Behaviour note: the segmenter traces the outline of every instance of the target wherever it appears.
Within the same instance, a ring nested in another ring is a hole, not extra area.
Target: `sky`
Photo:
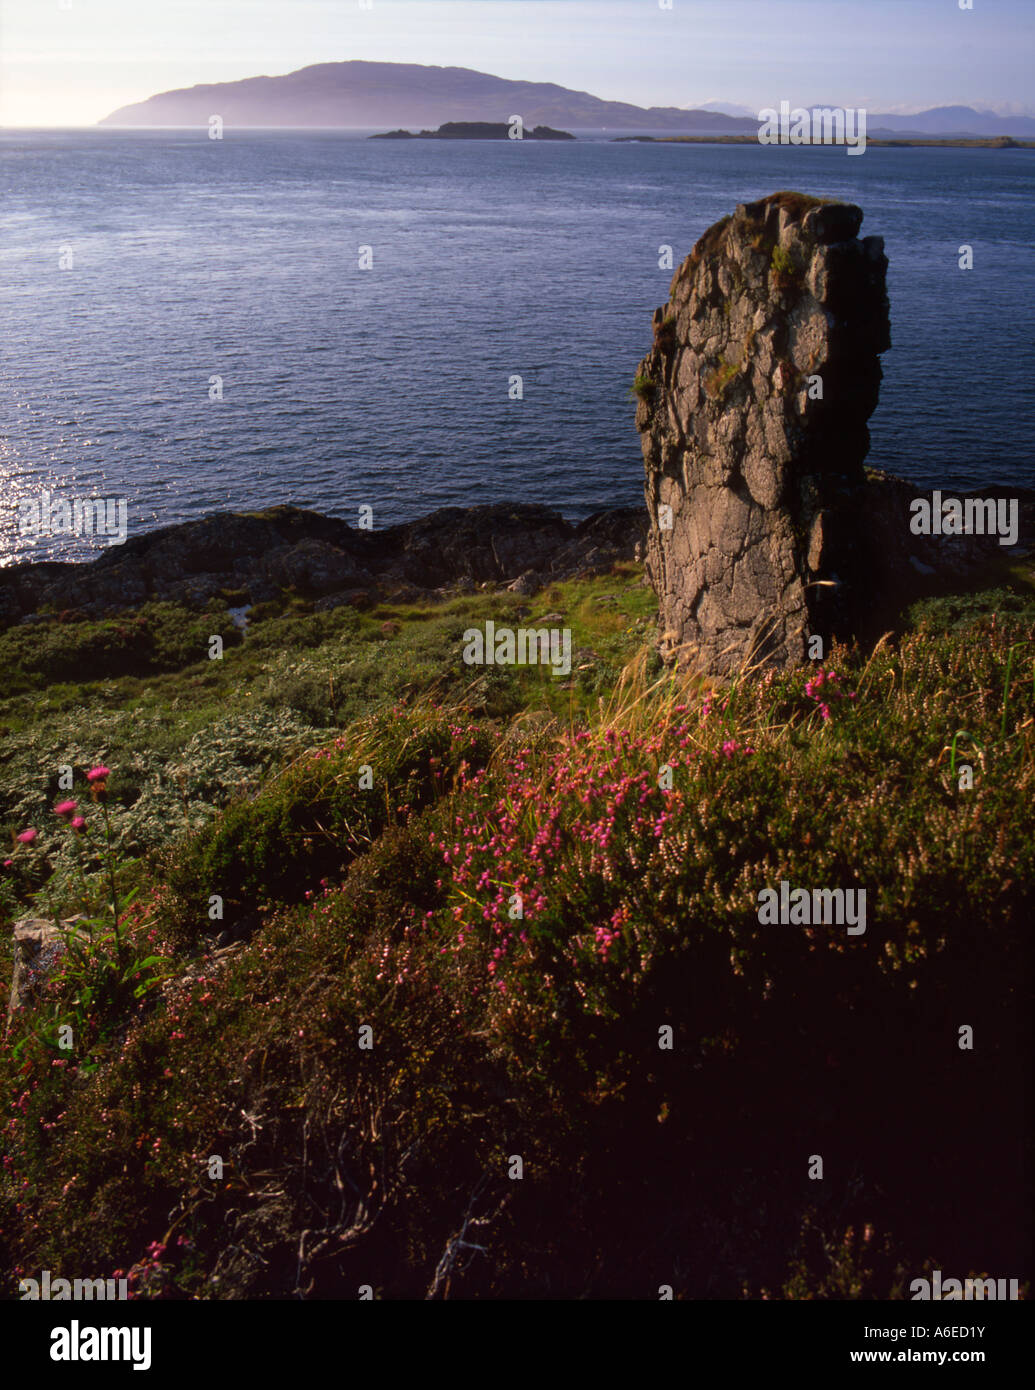
[[[972,0],[972,10],[959,8],[967,0],[0,0],[0,125],[89,125],[121,106],[173,88],[286,72],[317,62],[361,59],[469,67],[507,78],[550,82],[641,105],[695,106],[718,100],[757,110],[764,106],[821,104],[881,111],[914,111],[937,105],[963,104],[1017,114],[1035,114],[1035,0]]]

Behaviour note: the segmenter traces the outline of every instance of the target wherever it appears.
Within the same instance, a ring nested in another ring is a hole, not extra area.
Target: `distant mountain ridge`
[[[934,136],[993,136],[1008,135],[1021,138],[1035,138],[1035,118],[1023,116],[1000,116],[991,112],[980,112],[971,107],[956,105],[937,107],[909,115],[868,113],[868,127],[897,133]]]
[[[721,111],[663,106],[645,108],[624,102],[609,101],[555,84],[515,81],[465,68],[355,60],[312,65],[282,76],[263,76],[161,92],[141,102],[121,107],[97,124],[109,126],[204,126],[214,114],[232,127],[334,128],[433,127],[456,121],[506,121],[518,114],[528,128],[538,125],[589,130],[646,130],[691,133],[753,133],[759,126],[754,116],[734,116]],[[978,112],[969,107],[946,106],[907,117],[867,112],[868,133],[943,135],[1035,136],[1035,119]]]
[[[406,64],[351,61],[310,66],[280,77],[256,77],[228,83],[206,84],[159,94],[139,103],[123,107],[101,120],[100,125],[144,126],[205,125],[211,115],[220,115],[226,125],[358,128],[409,126],[432,128],[454,121],[505,121],[518,114],[526,126],[718,131],[730,128],[731,118],[715,112],[683,111],[676,107],[644,108],[621,102],[611,102],[554,84],[513,81],[468,69]],[[737,129],[757,129],[756,120],[731,120]]]

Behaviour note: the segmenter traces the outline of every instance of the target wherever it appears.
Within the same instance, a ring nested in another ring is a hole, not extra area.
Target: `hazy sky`
[[[888,111],[957,103],[1035,114],[1035,0],[974,0],[971,12],[959,9],[959,0],[672,0],[668,10],[657,0],[369,0],[289,0],[0,0],[0,123],[24,125],[91,124],[117,107],[170,88],[290,71],[306,64],[357,58],[470,67],[511,78],[551,82],[642,105],[689,106],[716,99],[750,106],[821,103]]]

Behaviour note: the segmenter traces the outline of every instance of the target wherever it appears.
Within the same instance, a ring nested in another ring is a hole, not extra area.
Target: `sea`
[[[652,310],[666,301],[672,270],[709,226],[740,203],[786,188],[853,201],[865,210],[862,233],[885,238],[892,331],[868,462],[941,491],[1034,484],[1035,150],[976,148],[797,147],[620,143],[599,135],[570,142],[373,141],[356,132],[231,130],[216,141],[207,130],[0,130],[0,566],[33,559],[84,559],[114,539],[24,533],[27,502],[97,498],[124,502],[129,536],[217,511],[289,503],[354,521],[369,506],[375,529],[444,507],[514,500],[547,504],[575,520],[601,508],[643,502],[643,466],[630,389],[638,362],[650,346]],[[960,269],[960,247],[972,247],[973,269]]]

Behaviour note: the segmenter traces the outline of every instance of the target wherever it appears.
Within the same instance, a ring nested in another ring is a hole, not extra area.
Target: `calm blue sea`
[[[865,211],[864,231],[887,239],[893,342],[872,434],[871,462],[941,489],[1033,481],[1035,150],[869,148],[861,158],[839,149],[612,144],[377,142],[333,132],[185,132],[0,132],[2,323],[0,327],[0,560],[82,556],[85,541],[35,542],[18,534],[16,503],[48,489],[54,496],[127,498],[131,534],[226,507],[251,508],[284,501],[353,519],[368,504],[378,527],[448,505],[512,499],[549,503],[574,519],[600,507],[642,501],[642,463],[629,387],[672,273],[658,268],[658,246],[671,244],[677,264],[707,227],[739,203],[785,187],[857,201]],[[974,246],[975,270],[957,269],[960,244]],[[524,400],[507,398],[513,374],[523,377]],[[223,401],[209,400],[211,377],[223,377]],[[372,247],[372,269],[358,268],[358,247]]]

